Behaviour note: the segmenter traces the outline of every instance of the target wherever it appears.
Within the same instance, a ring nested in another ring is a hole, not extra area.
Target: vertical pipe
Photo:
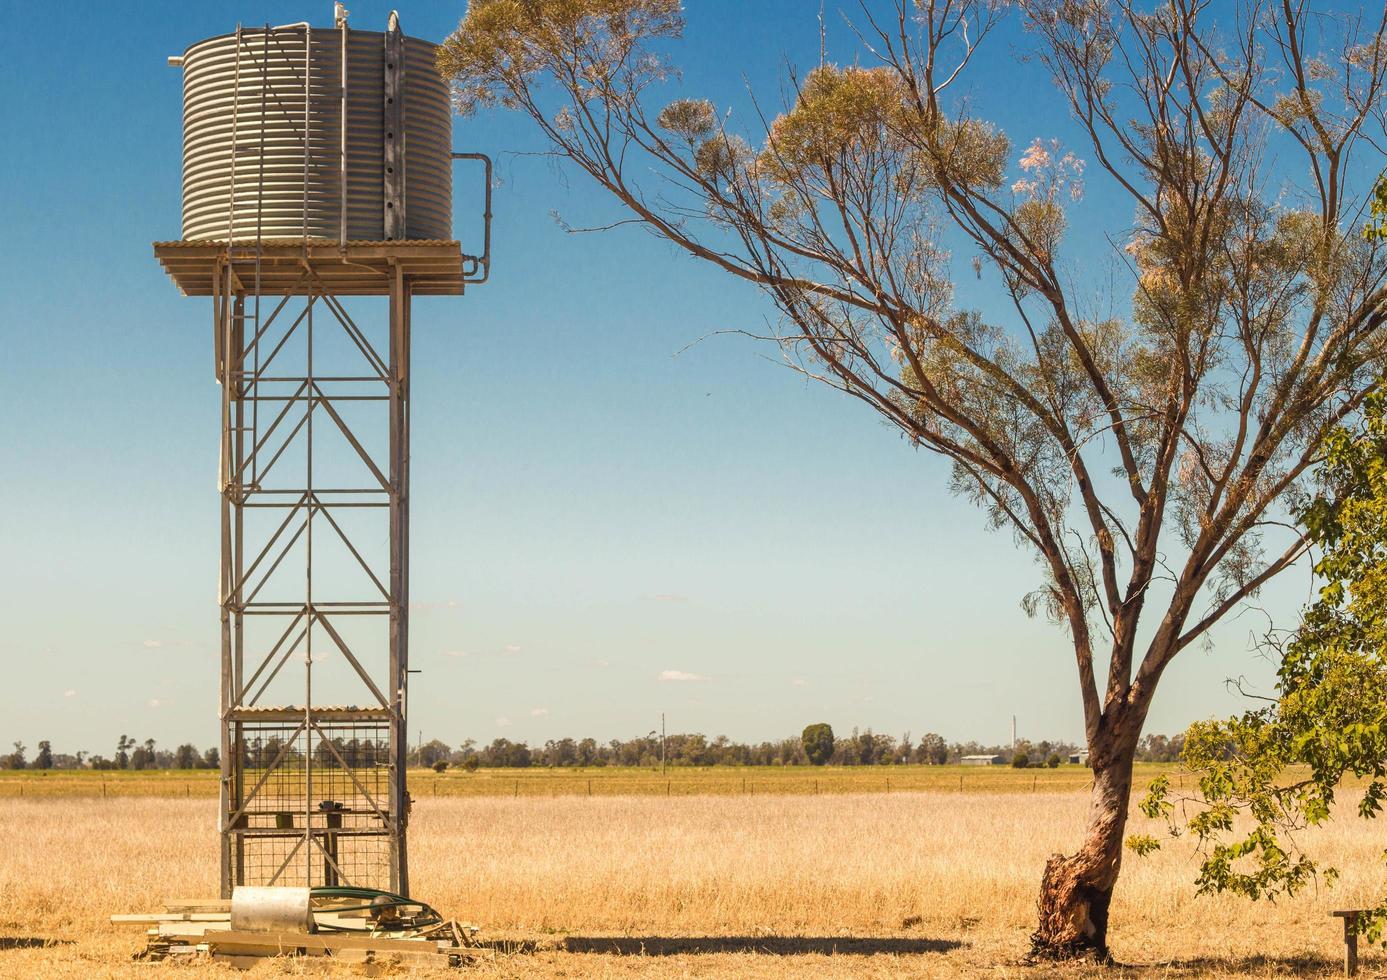
[[[245,507],[246,489],[243,475],[236,475],[233,502],[233,534],[231,564],[233,590],[232,629],[233,635],[231,672],[232,690],[229,708],[236,708],[242,701],[244,656],[244,612],[243,608]],[[235,398],[235,427],[233,473],[241,474],[246,451],[245,426],[245,403],[248,391],[244,381],[244,337],[246,318],[245,293],[238,293],[233,309],[233,326],[230,332],[229,349],[234,359],[227,374],[227,383]],[[244,776],[240,764],[240,723],[236,722],[231,747],[237,778],[235,788],[235,805],[239,808],[244,790]],[[237,876],[244,880],[243,835],[237,833],[238,851]]]
[[[390,866],[391,890],[401,894],[409,894],[405,837],[408,817],[406,754],[407,601],[406,578],[407,556],[407,468],[408,288],[399,266],[393,267],[390,286],[389,347],[389,411],[390,613],[389,617],[390,747],[389,781],[391,853]]]
[[[318,396],[314,373],[314,350],[315,340],[313,310],[316,291],[310,290],[307,300],[306,323],[306,357],[307,395],[305,492],[307,498],[306,527],[306,564],[305,577],[307,624],[305,662],[304,745],[305,868],[305,884],[311,888],[313,881],[312,831],[314,806],[313,801],[312,715],[313,699],[313,635],[317,614],[314,606],[313,577],[314,540],[313,519],[317,505],[314,489],[314,414]]]
[[[401,416],[400,431],[401,451],[399,520],[400,524],[400,643],[398,677],[401,694],[401,712],[400,725],[402,737],[407,731],[409,662],[409,587],[411,420],[410,393],[412,336],[412,288],[410,282],[402,278],[400,290],[402,307],[401,374]],[[400,793],[403,804],[398,851],[401,894],[408,896],[409,888],[407,835],[412,799],[407,789],[405,745],[401,742]]]
[[[340,77],[341,85],[339,127],[339,249],[345,254],[347,239],[347,204],[348,192],[347,169],[348,89],[348,49],[349,29],[347,25],[344,11],[338,24],[341,40],[341,62]]]
[[[313,602],[313,519],[316,503],[313,491],[313,417],[316,402],[316,390],[313,367],[314,343],[313,316],[315,289],[310,288],[307,298],[306,347],[307,366],[306,479],[307,506],[306,551],[306,605],[308,610],[305,661],[304,747],[304,791],[305,825],[304,840],[305,884],[311,888],[313,881],[312,834],[313,807],[312,752],[312,712],[313,634],[316,617]],[[304,103],[303,132],[303,168],[302,245],[305,263],[309,252],[308,215],[308,183],[311,147],[310,128],[312,122],[311,91],[312,27],[305,23]]]
[[[229,737],[230,713],[235,699],[233,667],[234,659],[233,614],[236,584],[233,567],[234,477],[235,467],[235,411],[239,409],[239,400],[233,397],[233,369],[236,359],[234,324],[236,315],[244,309],[243,299],[238,295],[233,303],[222,301],[222,312],[219,373],[222,383],[222,443],[219,467],[219,485],[221,492],[221,549],[219,578],[221,639],[221,665],[219,685],[219,712],[221,755],[221,777],[219,789],[220,873],[220,890],[223,898],[230,897],[232,878],[230,836],[233,832],[228,820],[232,808],[231,785],[233,759]],[[226,272],[226,295],[230,297],[232,272],[228,261]]]
[[[231,672],[232,690],[230,708],[239,705],[242,698],[244,653],[244,613],[242,605],[244,568],[245,504],[246,491],[244,476],[238,475],[235,479],[233,504],[233,533],[231,562],[232,582],[232,629],[233,639]],[[233,473],[241,474],[246,450],[245,426],[247,393],[254,397],[246,385],[244,366],[246,309],[245,294],[237,293],[232,312],[233,324],[230,333],[229,347],[233,361],[227,373],[227,386],[235,396]]]

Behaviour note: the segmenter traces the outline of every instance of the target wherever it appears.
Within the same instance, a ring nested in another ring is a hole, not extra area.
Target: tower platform
[[[412,295],[462,295],[468,278],[477,271],[479,259],[463,254],[458,241],[430,240],[348,241],[344,248],[337,240],[311,239],[307,241],[278,239],[255,243],[196,240],[154,242],[153,248],[156,259],[184,296],[211,296],[218,293],[217,283],[229,264],[233,280],[245,284],[246,292],[258,281],[260,295],[389,295],[396,268],[410,280]]]

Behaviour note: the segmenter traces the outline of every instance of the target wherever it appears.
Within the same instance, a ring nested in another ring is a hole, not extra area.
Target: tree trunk
[[[1124,831],[1129,807],[1135,739],[1104,739],[1109,744],[1091,746],[1091,763],[1094,767],[1089,818],[1082,848],[1071,856],[1055,854],[1046,862],[1038,902],[1039,927],[1032,937],[1032,959],[1055,960],[1091,958],[1107,963],[1110,959],[1107,943],[1108,911],[1121,864]]]

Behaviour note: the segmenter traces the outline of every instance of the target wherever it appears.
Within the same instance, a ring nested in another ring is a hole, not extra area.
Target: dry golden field
[[[671,767],[665,774],[656,769],[629,767],[482,769],[474,773],[453,769],[439,775],[430,770],[412,770],[408,779],[415,798],[474,796],[546,797],[574,796],[802,795],[925,791],[1007,793],[1081,790],[1092,782],[1089,769],[1076,765],[1018,770],[1008,766],[910,766],[796,767]],[[73,770],[0,770],[0,799],[53,796],[99,798],[158,796],[215,798],[218,773],[206,770],[133,770],[111,771]],[[1145,786],[1157,773],[1170,772],[1173,786],[1184,778],[1169,765],[1143,763],[1136,766],[1136,784]]]
[[[603,977],[1044,976],[1327,976],[1336,972],[1341,946],[1329,909],[1362,902],[1384,891],[1382,830],[1348,817],[1316,837],[1317,850],[1345,871],[1336,888],[1272,906],[1192,896],[1192,852],[1183,844],[1144,861],[1130,856],[1113,912],[1112,944],[1127,968],[1043,970],[1022,965],[1038,873],[1047,853],[1071,844],[1086,803],[1081,791],[1018,794],[941,792],[802,795],[422,797],[415,808],[412,863],[416,894],[451,916],[479,923],[495,946],[473,970],[485,976]],[[143,943],[140,928],[107,926],[109,913],[153,908],[162,898],[212,895],[215,889],[214,809],[206,799],[14,797],[0,798],[0,977],[141,977],[229,972],[225,967],[134,964],[129,957]],[[261,963],[251,976],[327,975],[333,966],[323,961]],[[1382,973],[1387,960],[1368,954],[1364,974]],[[333,975],[360,976],[365,968],[341,966]]]

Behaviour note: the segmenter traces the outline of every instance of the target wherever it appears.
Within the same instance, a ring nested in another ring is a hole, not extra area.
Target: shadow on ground
[[[1113,964],[1119,975],[1138,977],[1157,975],[1163,977],[1244,975],[1257,976],[1314,977],[1331,976],[1343,970],[1342,959],[1315,955],[1292,956],[1200,957],[1159,961],[1124,961]],[[1375,975],[1366,961],[1359,968],[1363,976]]]
[[[696,954],[752,953],[766,955],[796,955],[800,954],[853,955],[945,953],[959,948],[964,944],[952,940],[873,937],[729,936],[675,937],[650,936],[630,937],[596,937],[570,936],[547,941],[487,941],[480,944],[503,952],[522,953],[553,951],[630,956],[670,956]]]
[[[8,950],[44,948],[72,944],[73,940],[60,940],[36,937],[0,936],[0,951]]]

